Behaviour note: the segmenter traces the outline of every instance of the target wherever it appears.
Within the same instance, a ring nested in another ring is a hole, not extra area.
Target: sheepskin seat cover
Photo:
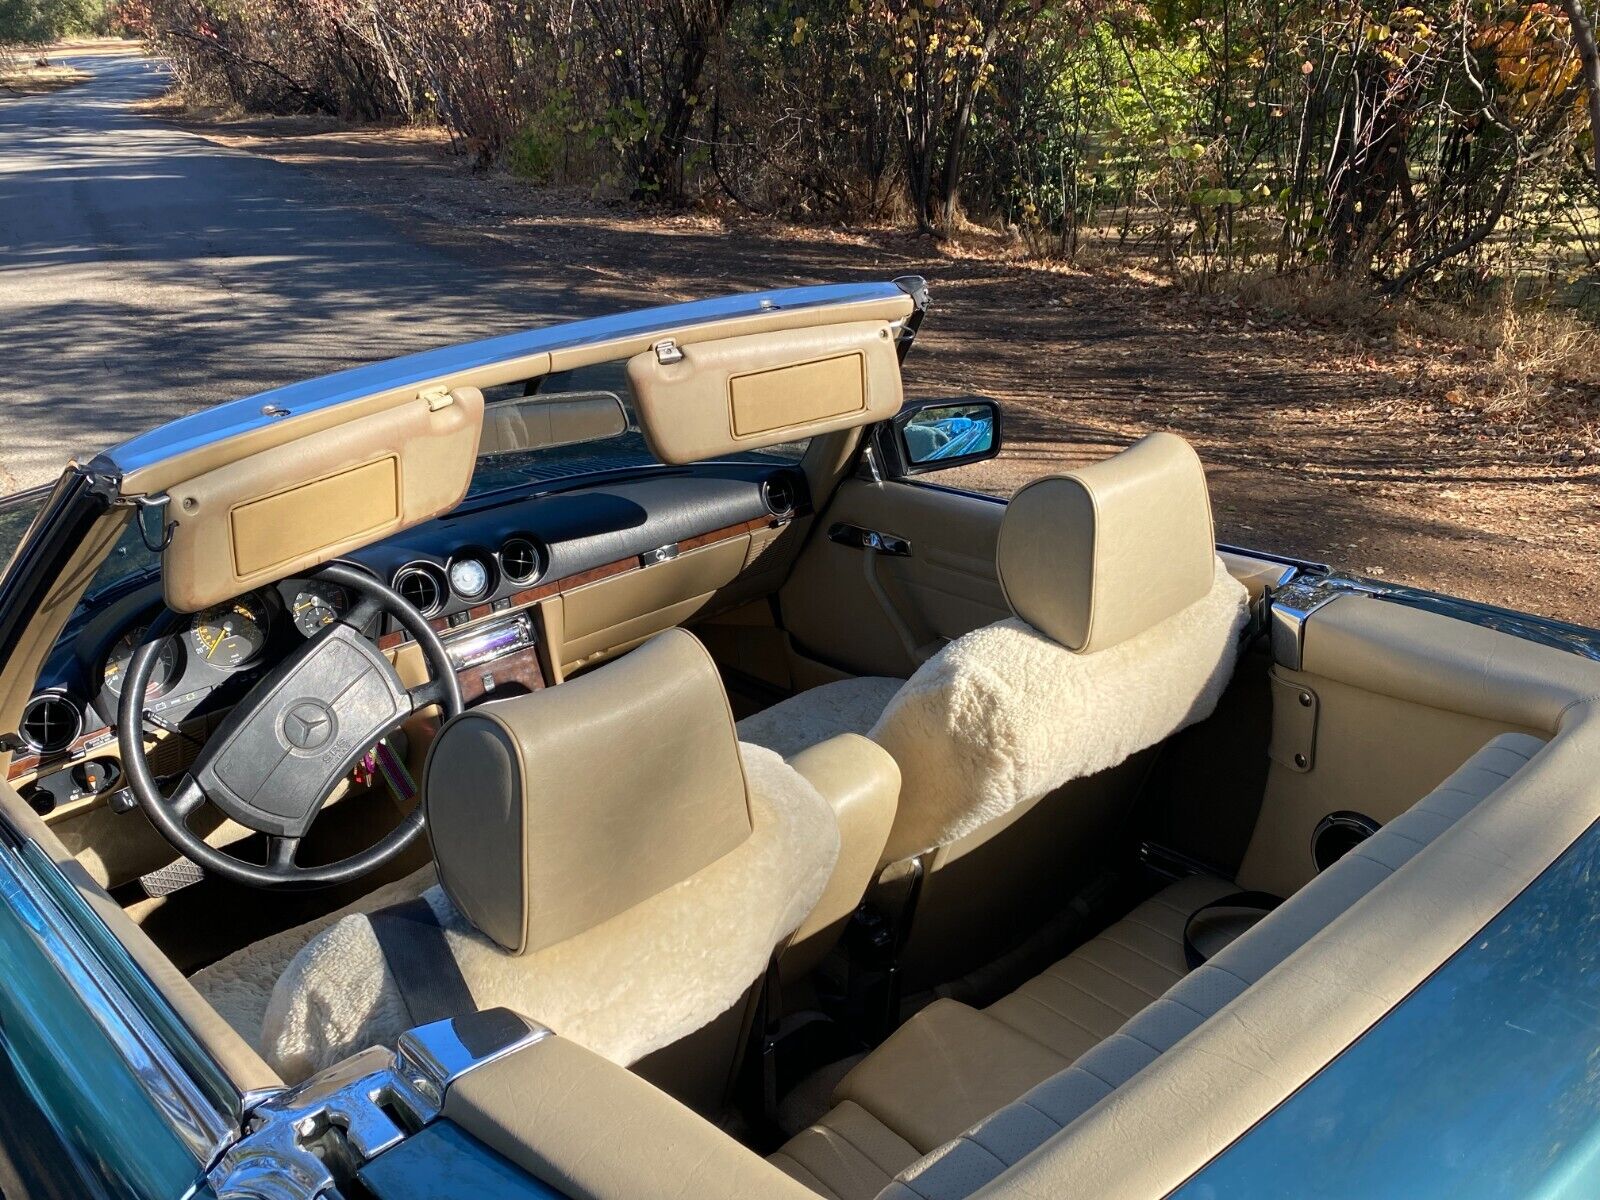
[[[898,678],[865,676],[834,682],[805,691],[739,721],[737,728],[740,741],[770,748],[786,758],[843,733],[867,734],[906,681]]]
[[[189,981],[249,1046],[260,1052],[264,1019],[274,987],[296,954],[315,936],[350,914],[380,910],[417,897],[437,882],[436,871],[431,864],[383,886],[332,913],[252,943],[191,975]]]
[[[1126,640],[1087,655],[1071,651],[1015,616],[957,638],[921,666],[890,701],[868,734],[895,757],[903,776],[900,810],[885,853],[886,862],[902,860],[952,842],[1021,805],[1032,803],[1069,781],[1103,771],[1212,713],[1232,673],[1248,611],[1247,591],[1216,558],[1211,590],[1196,602]]]
[[[624,1067],[688,1035],[732,1007],[765,970],[774,948],[795,931],[817,903],[839,857],[839,831],[831,806],[814,787],[769,749],[742,744],[753,830],[742,844],[685,880],[586,931],[533,953],[515,957],[472,927],[436,885],[423,893],[445,928],[446,939],[479,1008],[508,1006]],[[296,954],[271,995],[262,1036],[263,1054],[287,1081],[295,1082],[367,1046],[392,1043],[411,1023],[366,914],[355,914],[336,922]]]

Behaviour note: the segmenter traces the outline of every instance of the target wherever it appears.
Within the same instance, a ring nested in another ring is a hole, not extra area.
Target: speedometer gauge
[[[482,561],[474,557],[463,557],[455,560],[450,564],[449,571],[450,583],[456,594],[466,600],[478,599],[486,595],[490,588],[490,576],[488,566]]]
[[[104,666],[103,685],[112,696],[120,696],[130,660],[134,653],[145,641],[146,627],[141,626],[124,634],[113,647]],[[153,699],[163,696],[177,676],[179,646],[174,638],[163,640],[147,686],[146,697]]]
[[[292,613],[295,626],[305,637],[309,638],[331,623],[350,608],[348,596],[344,588],[334,584],[313,580],[301,585],[292,602]]]
[[[244,665],[253,659],[265,648],[269,623],[269,614],[263,599],[253,594],[227,604],[219,605],[196,614],[191,623],[188,638],[191,650],[203,661],[224,669],[230,669]]]

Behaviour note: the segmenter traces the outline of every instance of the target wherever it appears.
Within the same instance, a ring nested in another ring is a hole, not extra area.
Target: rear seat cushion
[[[810,1178],[789,1172],[833,1200],[959,1200],[974,1193],[1082,1115],[1216,1013],[1417,855],[1526,764],[1544,743],[1524,734],[1505,734],[1493,740],[1432,792],[1195,969],[1185,973],[1182,933],[1192,912],[1236,889],[1230,883],[1200,875],[1179,881],[1009,996],[981,1011],[946,1002],[925,1009],[853,1070],[834,1093],[838,1106],[773,1158],[780,1166],[804,1153]],[[815,1150],[847,1137],[930,1150],[903,1170],[879,1193],[864,1172],[848,1173]],[[1040,1072],[1041,1083],[976,1121],[960,1136],[931,1148],[927,1139],[944,1130],[959,1104],[1006,1091],[1028,1076],[1027,1058],[1013,1034],[1033,1041],[1041,1064],[1071,1061],[1067,1069]]]
[[[1244,934],[1184,978],[1115,1033],[1063,1070],[910,1167],[883,1194],[884,1200],[962,1200],[1054,1136],[1223,1008],[1395,873],[1510,778],[1544,745],[1539,739],[1524,734],[1504,734],[1489,743],[1428,796],[1344,856]]]
[[[941,998],[916,1014],[842,1080],[834,1093],[835,1102],[850,1102],[861,1108],[922,1151],[943,1143],[1064,1067],[1071,1061],[983,1012],[956,1001]]]
[[[986,1009],[987,1014],[1036,1040],[1070,1062],[1093,1048],[1184,977],[1187,972],[1183,948],[1183,931],[1191,913],[1237,889],[1233,884],[1210,876],[1190,876],[1171,885],[1099,936]]]
[[[802,692],[740,721],[737,726],[739,741],[767,747],[787,758],[842,733],[866,734],[878,720],[889,701],[906,682],[896,678],[863,676],[834,682]]]
[[[1197,875],[1175,883],[1014,994],[982,1011],[954,1001],[940,1000],[918,1013],[844,1078],[834,1093],[835,1108],[783,1148],[772,1161],[823,1195],[842,1200],[870,1200],[903,1168],[1064,1068],[1087,1049],[1099,1043],[1184,974],[1183,929],[1192,911],[1236,889],[1225,881]],[[875,1183],[855,1146],[877,1147],[876,1163],[893,1161],[885,1147],[906,1146],[911,1157]]]
[[[873,1197],[919,1157],[920,1152],[858,1106],[845,1102],[832,1109],[824,1121],[800,1133],[768,1160],[776,1166],[828,1200],[854,1200],[858,1197]]]

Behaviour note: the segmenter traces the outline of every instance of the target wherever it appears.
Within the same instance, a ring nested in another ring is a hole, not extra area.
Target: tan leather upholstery
[[[674,629],[603,669],[556,687],[469,710],[446,724],[433,743],[427,763],[424,799],[441,884],[455,905],[476,927],[514,954],[536,951],[591,928],[692,875],[741,844],[751,833],[749,801],[731,713],[711,657],[691,634]]]
[[[835,1095],[930,1152],[883,1194],[896,1200],[956,1200],[974,1193],[1159,1060],[1189,1034],[1217,1025],[1209,1021],[1429,847],[1528,765],[1543,744],[1526,735],[1506,735],[1491,742],[1427,797],[1335,864],[1279,908],[1217,951],[1199,969],[1186,973],[1181,938],[1189,914],[1233,888],[1223,881],[1196,877],[1178,882],[1049,970],[981,1013],[968,1010],[952,1021],[952,1006],[938,1004],[918,1015],[846,1077]],[[1071,1063],[1065,1070],[1041,1065],[1031,1091],[1015,1088],[1028,1072],[1016,1038],[1037,1044],[1040,1063]],[[1137,1157],[1121,1149],[1099,1183],[1117,1194],[1160,1195],[1162,1191],[1121,1192],[1110,1182]],[[866,1200],[877,1192],[840,1190],[853,1184],[822,1178],[839,1200]],[[970,1128],[944,1145],[928,1146],[928,1139],[967,1117]],[[1011,1100],[977,1118],[971,1115],[989,1096],[1012,1089]],[[1210,1077],[1194,1081],[1193,1104],[1220,1095]],[[1039,1194],[1100,1195],[1053,1177],[1063,1190]],[[780,1167],[797,1158],[813,1173],[826,1168],[786,1149]],[[800,1144],[800,1155],[821,1140],[811,1133]]]
[[[483,705],[437,737],[425,775],[439,871],[459,905],[440,887],[424,892],[476,1008],[506,1007],[532,1017],[618,1064],[629,1065],[677,1043],[738,1007],[824,894],[839,854],[835,812],[811,784],[770,750],[735,744],[726,697],[703,649],[687,632],[673,631],[630,656],[547,692]],[[294,956],[273,990],[261,1032],[264,1053],[284,1077],[296,1080],[372,1044],[390,1044],[416,1020],[367,912],[346,917],[314,937]],[[738,1038],[710,1040],[733,1054]],[[494,937],[472,923],[489,921]]]
[[[875,873],[897,809],[901,775],[894,759],[879,746],[858,734],[845,733],[803,750],[788,763],[829,802],[839,826],[840,856],[821,899],[795,934],[781,961],[786,977],[802,975],[820,960],[859,904]]]
[[[939,1000],[917,1014],[842,1079],[834,1093],[835,1107],[817,1125],[794,1138],[771,1160],[824,1195],[844,1200],[868,1200],[921,1157],[1013,1101],[1113,1033],[1185,973],[1181,932],[1192,910],[1234,889],[1224,881],[1198,876],[1176,883],[1008,997],[981,1011],[955,1001]],[[841,1143],[876,1147],[872,1161],[890,1168],[875,1174],[850,1155],[837,1151]]]
[[[700,1200],[808,1200],[811,1193],[690,1110],[630,1072],[569,1041],[553,1036],[467,1073],[447,1090],[443,1116],[570,1200],[642,1200],[649,1197],[693,1197]]]
[[[1204,473],[1194,452],[1180,437],[1158,434],[1075,474],[1035,481],[1017,492],[1001,520],[996,566],[1017,616],[965,633],[930,658],[887,699],[867,734],[893,754],[902,769],[902,798],[884,855],[885,866],[949,846],[1036,804],[1066,783],[1100,774],[1211,713],[1230,677],[1247,615],[1247,593],[1215,555]],[[833,683],[801,693],[741,723],[741,737],[789,752],[841,728],[859,729],[870,707],[891,681],[871,678]]]
[[[689,463],[888,419],[897,413],[903,400],[896,341],[888,322],[864,321],[709,341],[681,347],[681,359],[664,363],[653,349],[636,355],[628,361],[627,373],[644,435],[655,455],[665,463]]]
[[[997,572],[1010,606],[1019,617],[1069,649],[1086,654],[1112,647],[1155,625],[1199,600],[1212,588],[1214,548],[1209,498],[1203,468],[1190,444],[1175,435],[1156,432],[1114,456],[1075,471],[1034,480],[1014,494],[1001,526],[997,550]]]
[[[847,1101],[837,1104],[824,1119],[794,1137],[781,1150],[769,1156],[770,1163],[817,1194],[832,1200],[852,1200],[875,1197],[899,1173],[919,1160],[920,1152],[865,1110]]]

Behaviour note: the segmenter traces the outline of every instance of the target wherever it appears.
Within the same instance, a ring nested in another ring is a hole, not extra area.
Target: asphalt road
[[[196,408],[351,365],[575,315],[584,307],[565,286],[533,287],[415,242],[397,225],[339,204],[316,179],[294,167],[226,148],[126,110],[129,102],[159,93],[165,81],[158,65],[134,56],[65,58],[96,75],[89,83],[47,95],[0,99],[0,493],[53,479],[71,456],[92,453]]]

